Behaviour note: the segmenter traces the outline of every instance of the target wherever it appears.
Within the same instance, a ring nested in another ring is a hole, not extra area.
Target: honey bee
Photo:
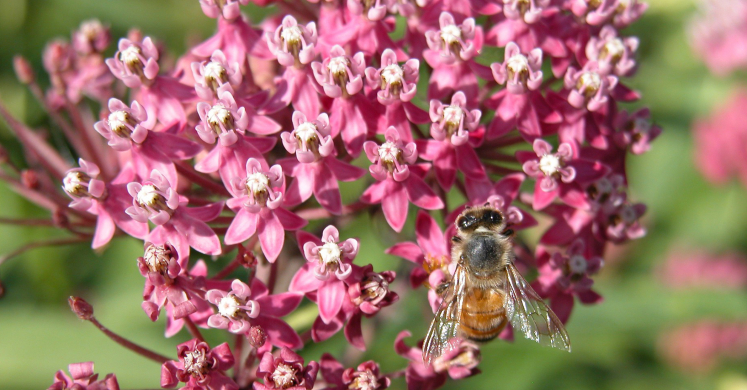
[[[459,337],[479,342],[486,342],[498,336],[509,322],[516,331],[537,342],[571,352],[569,337],[561,321],[515,268],[511,238],[513,231],[508,228],[502,212],[488,205],[466,209],[456,218],[457,235],[453,236],[452,260],[457,265],[450,280],[438,286],[437,291],[443,299],[426,335],[423,347],[423,360],[428,365],[449,348],[449,339]]]

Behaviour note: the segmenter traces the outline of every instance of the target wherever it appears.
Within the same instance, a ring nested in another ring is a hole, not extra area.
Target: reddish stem
[[[95,317],[91,317],[89,321],[116,343],[138,354],[161,364],[165,363],[171,359],[134,343],[118,335],[102,325]]]
[[[184,323],[192,337],[197,339],[201,342],[205,342],[205,340],[202,335],[200,331],[194,323],[189,317],[190,316],[185,316],[183,319]]]
[[[190,166],[181,162],[174,162],[177,171],[191,181],[210,191],[220,195],[231,197],[231,194],[221,185],[211,179],[196,171]]]
[[[72,237],[53,239],[46,240],[33,242],[22,246],[13,251],[6,254],[0,257],[0,264],[2,264],[9,259],[19,255],[33,249],[48,246],[58,246],[79,243],[90,240],[90,237],[86,236],[87,237]]]
[[[293,210],[298,216],[307,220],[311,220],[329,218],[336,216],[323,208],[316,208],[312,209]],[[360,201],[357,201],[351,204],[343,206],[341,215],[345,215],[353,213],[372,206],[374,205],[367,204]]]

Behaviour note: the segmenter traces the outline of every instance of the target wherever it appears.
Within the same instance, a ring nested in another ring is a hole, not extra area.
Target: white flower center
[[[193,350],[185,353],[184,360],[184,367],[186,371],[195,376],[199,376],[206,373],[209,369],[208,364],[204,351],[200,350]]]
[[[304,122],[298,126],[295,130],[295,134],[296,138],[305,144],[312,140],[316,138],[316,131],[317,129],[316,125],[311,122]]]
[[[342,74],[346,72],[347,64],[347,58],[344,56],[339,56],[331,59],[328,65],[329,71],[334,74]]]
[[[560,160],[556,155],[552,154],[548,154],[542,156],[539,163],[539,168],[541,172],[547,176],[551,176],[558,172],[561,168],[561,164]]]
[[[568,261],[569,268],[571,273],[576,274],[583,274],[586,272],[588,265],[586,260],[583,256],[577,255],[571,257]]]
[[[134,45],[132,45],[121,52],[120,57],[122,61],[128,65],[137,65],[141,64],[140,58],[141,52],[140,48]]]
[[[84,183],[85,179],[82,173],[77,171],[73,171],[68,173],[63,180],[63,185],[64,189],[68,194],[75,195],[80,195],[85,189]]]
[[[336,263],[340,261],[341,256],[342,252],[337,244],[332,242],[329,242],[322,245],[321,249],[319,251],[319,255],[325,264]]]
[[[121,110],[113,112],[108,116],[107,122],[111,130],[120,136],[126,129],[127,131],[127,126],[130,122],[130,116],[128,112]]]
[[[103,30],[102,24],[97,20],[90,20],[82,23],[80,27],[81,33],[87,38],[91,40],[96,38],[96,36],[99,32]]]
[[[448,45],[457,44],[461,38],[461,31],[459,27],[453,24],[443,27],[440,34],[443,41]]]
[[[219,301],[218,308],[219,312],[222,316],[230,318],[234,318],[239,310],[240,303],[237,299],[233,294],[228,294]]]
[[[137,202],[144,206],[148,205],[149,206],[155,206],[158,202],[160,196],[157,191],[156,187],[150,184],[142,186],[142,189],[138,192],[137,197]]]
[[[404,72],[402,68],[397,64],[393,64],[384,68],[381,72],[381,76],[385,83],[389,85],[396,84],[403,84],[404,76]]]
[[[601,87],[601,78],[599,74],[595,72],[584,72],[579,79],[577,87],[581,90],[581,92],[588,96],[594,95]]]
[[[378,388],[378,382],[376,376],[369,370],[361,372],[355,372],[358,374],[350,385],[350,389],[371,390]]]
[[[274,371],[271,376],[271,378],[275,385],[277,387],[285,389],[290,387],[296,385],[296,380],[295,376],[296,372],[292,367],[284,363],[279,363]]]
[[[283,28],[281,33],[281,37],[285,42],[290,43],[296,43],[300,42],[302,36],[302,32],[298,26],[294,26],[288,27]]]
[[[246,181],[246,187],[248,191],[256,196],[257,195],[263,192],[266,192],[270,185],[270,181],[267,175],[260,172],[249,174]]]
[[[204,73],[204,78],[209,80],[222,81],[226,81],[227,72],[223,65],[218,62],[211,61],[205,66]]]
[[[152,245],[147,248],[144,255],[144,259],[148,266],[151,272],[155,272],[162,273],[167,270],[168,266],[168,261],[171,257],[171,252],[163,246]]]
[[[386,163],[394,163],[397,159],[400,149],[392,142],[386,142],[380,146],[378,150],[378,153],[381,160]]]
[[[217,104],[209,110],[207,115],[207,119],[210,124],[217,125],[222,123],[224,124],[229,123],[232,116],[231,112],[227,109],[221,104]]]
[[[444,120],[450,125],[455,127],[459,125],[464,115],[464,111],[460,107],[451,105],[444,109],[443,116]]]
[[[508,70],[514,74],[525,72],[529,72],[529,65],[528,58],[521,54],[517,54],[509,58],[507,65]]]

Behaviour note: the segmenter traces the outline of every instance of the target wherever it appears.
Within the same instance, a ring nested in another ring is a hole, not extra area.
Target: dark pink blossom
[[[518,45],[511,41],[506,46],[504,63],[493,63],[490,68],[495,81],[500,84],[506,84],[506,88],[499,91],[485,102],[489,108],[496,110],[496,114],[489,126],[487,132],[487,138],[493,139],[504,135],[516,127],[525,139],[532,141],[546,132],[543,128],[550,124],[554,124],[560,121],[560,115],[550,107],[545,98],[539,89],[543,81],[542,64],[542,49],[536,47],[526,54],[522,53]]]
[[[405,102],[410,102],[417,92],[416,85],[418,81],[419,69],[419,61],[416,59],[410,59],[402,67],[398,64],[396,55],[393,50],[386,49],[381,56],[380,66],[378,69],[371,67],[365,69],[366,78],[370,86],[374,89],[379,89],[376,96],[380,104],[389,105],[398,101]]]
[[[178,179],[173,161],[190,159],[198,154],[201,150],[199,145],[184,138],[165,132],[152,131],[155,125],[156,118],[148,114],[144,108],[137,101],[133,101],[130,107],[117,99],[113,98],[109,100],[108,107],[110,113],[106,119],[95,123],[94,127],[96,131],[108,140],[108,144],[115,150],[119,152],[130,151],[133,165],[138,175],[142,178],[147,178],[152,170],[157,170],[166,175],[169,181],[176,183]]]
[[[335,359],[332,355],[326,353],[322,355],[319,363],[322,376],[327,384],[326,390],[340,390],[344,389],[359,390],[382,390],[388,388],[391,383],[389,378],[381,374],[379,366],[376,362],[371,360],[360,364],[357,368],[349,368],[345,369],[342,364]]]
[[[486,173],[474,148],[478,146],[481,140],[479,135],[475,135],[482,111],[475,109],[471,110],[467,109],[467,99],[464,93],[460,91],[452,96],[451,105],[446,105],[436,100],[430,100],[430,118],[432,122],[430,133],[434,140],[417,140],[416,144],[421,152],[420,157],[433,163],[439,184],[446,190],[450,189],[454,182],[457,171],[461,171],[466,177],[475,180],[482,180],[486,178]]]
[[[541,139],[536,139],[533,144],[534,153],[526,151],[517,151],[517,159],[523,163],[523,170],[528,175],[537,179],[534,192],[533,209],[539,210],[547,206],[558,196],[565,202],[575,207],[585,208],[589,207],[579,184],[590,183],[604,176],[609,172],[609,168],[598,162],[579,158],[575,158],[571,145],[562,142],[556,153],[552,153],[552,145]]]
[[[267,34],[267,41],[270,49],[277,58],[279,63],[284,66],[289,67],[299,66],[308,64],[313,60],[316,55],[315,46],[318,36],[315,22],[310,22],[304,26],[299,24],[293,16],[287,15],[283,19],[281,24],[275,29],[274,34]]]
[[[462,379],[476,374],[480,372],[476,367],[481,359],[478,347],[472,343],[458,339],[452,339],[453,346],[430,365],[426,365],[422,359],[422,349],[418,347],[409,347],[404,342],[404,338],[411,336],[410,331],[402,331],[397,336],[394,347],[396,352],[410,361],[406,369],[405,374],[408,390],[414,390],[418,389],[431,390],[441,387],[449,376],[453,379]]]
[[[216,218],[223,207],[223,202],[214,203],[206,206],[187,208],[187,199],[179,196],[166,178],[158,171],[154,170],[148,179],[141,183],[133,182],[127,184],[127,189],[132,198],[132,206],[124,211],[136,221],[146,223],[150,221],[157,225],[151,232],[148,240],[158,244],[169,242],[175,245],[180,255],[187,258],[190,246],[204,253],[211,255],[217,255],[221,253],[220,241],[215,233],[205,222]]]
[[[306,225],[306,221],[281,207],[283,201],[285,182],[282,168],[277,164],[265,170],[257,159],[250,158],[246,164],[246,177],[235,177],[232,182],[233,192],[236,196],[227,202],[229,207],[238,211],[226,233],[225,240],[226,244],[235,244],[245,241],[256,233],[259,239],[263,253],[268,261],[274,262],[283,247],[285,230],[297,230]]]
[[[263,383],[254,382],[252,387],[256,390],[274,390],[278,389],[297,390],[311,390],[315,383],[319,366],[317,362],[311,361],[305,367],[303,358],[287,348],[282,348],[276,358],[271,352],[266,352],[262,357],[257,372],[257,376],[263,379]]]
[[[281,134],[284,146],[288,152],[296,154],[296,158],[286,158],[278,161],[284,171],[294,178],[285,193],[285,205],[294,206],[306,201],[313,195],[322,207],[334,214],[340,214],[342,210],[342,202],[340,194],[338,181],[348,182],[356,180],[365,174],[364,170],[337,159],[333,141],[336,134],[331,133],[329,118],[326,114],[320,114],[316,120],[310,120],[301,112],[295,111],[292,118],[294,129],[291,133],[285,132]]]
[[[208,321],[208,325],[214,328],[227,329],[232,333],[244,333],[248,332],[251,326],[250,319],[258,316],[261,308],[257,302],[250,299],[251,291],[249,286],[237,279],[231,281],[231,292],[226,292],[221,290],[215,289],[207,291],[205,296],[208,301],[217,307],[218,313],[209,317]]]
[[[180,361],[167,361],[162,365],[161,376],[161,387],[166,388],[175,388],[180,382],[185,383],[185,389],[196,390],[238,390],[239,386],[229,377],[224,372],[234,366],[234,358],[227,343],[221,344],[211,349],[207,343],[193,339],[177,346],[177,355]]]
[[[68,171],[63,179],[62,187],[66,194],[73,199],[68,207],[81,211],[85,211],[97,216],[96,227],[92,241],[92,248],[97,249],[107,244],[113,236],[117,227],[133,237],[144,239],[148,233],[148,227],[146,223],[132,220],[125,212],[129,202],[129,197],[125,185],[112,183],[108,184],[98,178],[100,171],[97,165],[86,161],[81,158],[79,162],[80,168],[74,168]],[[125,170],[120,175],[117,181],[127,181],[132,179],[132,173]]]
[[[504,0],[503,12],[506,18],[513,20],[519,20],[529,24],[535,23],[540,20],[543,10],[552,4],[550,0]]]
[[[198,261],[188,273],[186,267],[188,259],[180,256],[174,247],[170,244],[156,245],[146,242],[144,256],[138,259],[138,267],[142,276],[146,278],[141,307],[151,320],[155,322],[158,318],[162,309],[166,308],[167,316],[165,336],[170,337],[178,333],[183,328],[185,316],[198,325],[206,327],[208,318],[213,314],[213,310],[204,298],[205,292],[204,288],[207,269],[203,261]]]
[[[307,233],[299,232],[298,240],[307,262],[295,275],[289,287],[289,291],[305,293],[315,291],[319,307],[319,314],[324,323],[329,323],[338,313],[342,308],[347,288],[344,282],[351,274],[353,270],[351,264],[358,252],[358,240],[350,238],[340,243],[339,231],[333,226],[329,226],[324,229],[321,240]]]
[[[394,127],[390,127],[386,133],[386,143],[379,145],[372,141],[367,141],[364,145],[364,149],[368,158],[372,163],[368,170],[377,181],[368,188],[361,197],[362,201],[369,204],[381,203],[385,218],[391,227],[396,231],[401,231],[407,216],[408,205],[410,201],[417,206],[429,210],[440,209],[444,207],[443,202],[423,180],[421,176],[428,169],[414,164],[418,156],[416,145],[412,142],[405,144]]]
[[[639,44],[638,37],[630,37],[620,38],[616,29],[610,25],[605,25],[599,33],[599,37],[591,37],[586,46],[586,55],[589,61],[594,61],[598,63],[601,74],[613,74],[617,76],[629,76],[636,71],[636,64],[634,56]]]
[[[365,60],[363,52],[359,52],[352,56],[347,56],[344,49],[337,44],[330,51],[329,56],[323,63],[315,62],[311,64],[316,80],[322,87],[326,95],[334,99],[330,108],[331,116],[330,124],[334,133],[340,133],[347,150],[354,157],[359,154],[368,132],[368,126],[363,114],[371,109],[371,103],[358,93],[363,89],[363,79],[365,68]]]
[[[192,74],[195,81],[195,89],[198,96],[204,100],[210,100],[218,97],[219,90],[227,90],[234,94],[235,89],[241,87],[242,77],[240,67],[238,62],[229,62],[224,54],[221,50],[217,50],[211,54],[209,61],[197,62],[192,62],[191,65]]]
[[[64,371],[61,370],[56,373],[54,382],[47,390],[120,390],[115,374],[107,374],[105,378],[98,380],[98,374],[94,374],[94,366],[93,362],[84,362],[82,363],[74,363],[69,365],[68,369],[70,376],[66,375]]]

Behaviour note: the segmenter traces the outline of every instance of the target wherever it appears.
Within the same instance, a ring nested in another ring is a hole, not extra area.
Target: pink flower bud
[[[93,318],[94,310],[92,306],[87,302],[83,299],[78,297],[71,296],[68,298],[68,302],[72,311],[82,320],[90,320]]]
[[[34,72],[30,64],[27,59],[20,55],[16,55],[13,59],[13,64],[16,75],[20,82],[24,84],[28,84],[34,81],[35,77]]]

